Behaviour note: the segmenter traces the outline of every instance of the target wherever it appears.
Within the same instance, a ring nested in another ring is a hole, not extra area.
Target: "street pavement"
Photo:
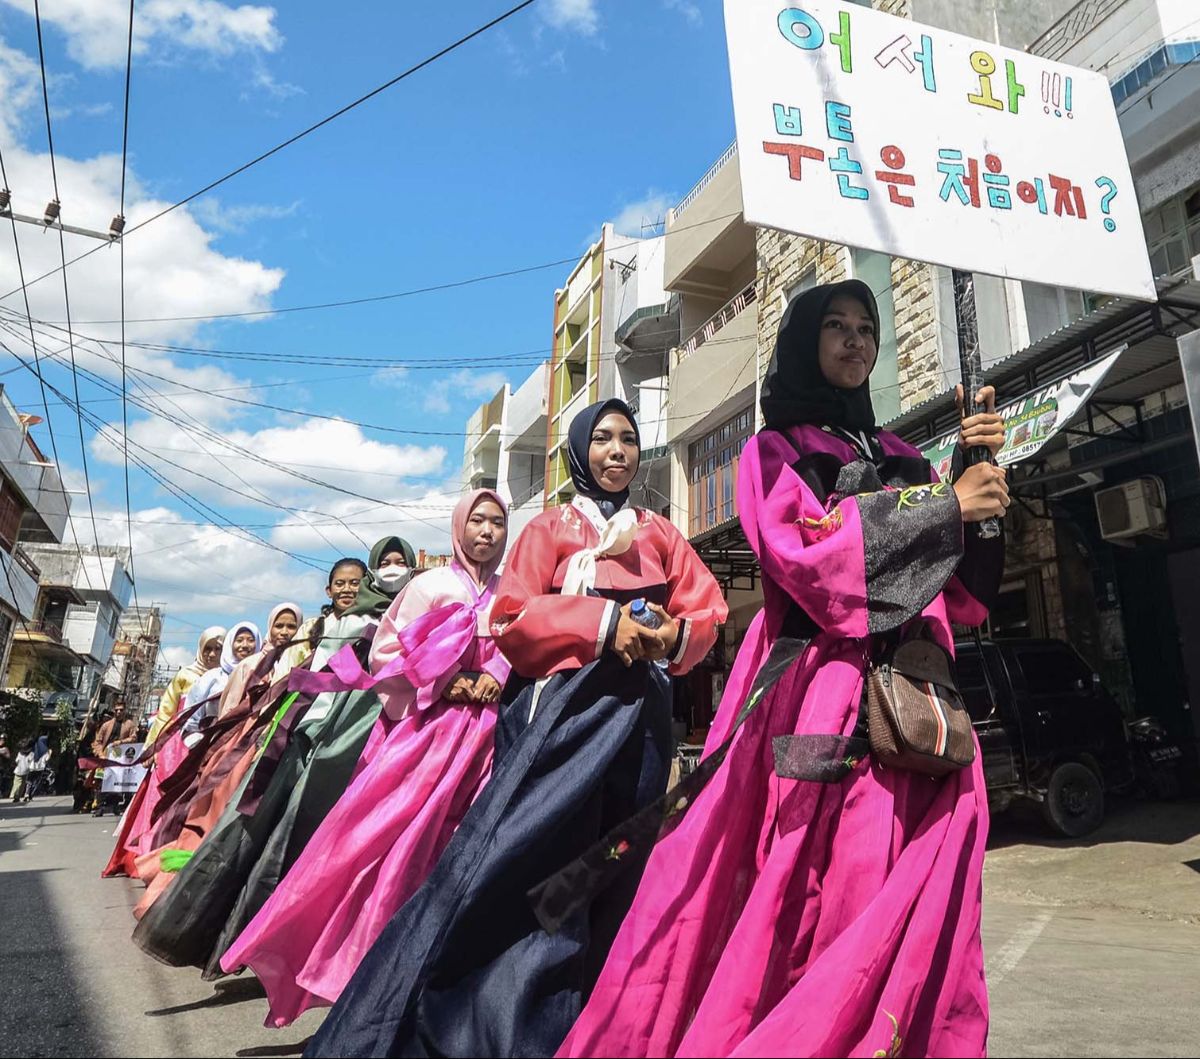
[[[1200,1050],[1200,1018],[1195,1001],[1200,982],[1200,803],[1165,804],[1116,804],[1101,832],[1080,841],[1049,840],[1037,820],[1014,813],[996,820],[985,875],[984,939],[992,1003],[991,1056],[1195,1056]],[[204,984],[196,970],[169,968],[140,953],[129,939],[139,887],[128,880],[98,878],[112,848],[114,819],[69,815],[70,799],[53,797],[22,806],[0,805],[0,1056],[170,1056],[282,1056],[298,1054],[324,1015],[311,1011],[285,1031],[266,1030],[261,989],[250,975]]]

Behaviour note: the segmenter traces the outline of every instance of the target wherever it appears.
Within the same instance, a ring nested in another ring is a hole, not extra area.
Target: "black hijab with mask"
[[[568,462],[573,485],[578,494],[589,498],[596,502],[603,516],[608,519],[625,505],[629,497],[629,488],[617,493],[607,490],[597,481],[591,471],[589,459],[592,435],[598,423],[609,413],[619,413],[628,419],[637,440],[639,455],[633,469],[635,475],[640,461],[640,433],[632,411],[624,401],[615,398],[595,403],[581,410],[572,422],[568,432]]]
[[[877,344],[879,339],[879,313],[875,298],[869,287],[860,280],[848,280],[839,283],[822,285],[806,291],[791,301],[784,314],[778,333],[774,352],[762,388],[761,406],[766,428],[780,430],[800,424],[835,427],[845,431],[874,435],[878,430],[871,401],[869,378],[855,389],[839,389],[827,381],[819,365],[819,344],[822,321],[831,301],[838,295],[849,295],[863,304],[874,322]]]

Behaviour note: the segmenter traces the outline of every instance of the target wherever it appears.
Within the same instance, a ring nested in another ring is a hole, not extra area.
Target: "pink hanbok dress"
[[[876,636],[922,620],[940,644],[952,647],[952,623],[980,623],[1003,564],[1003,545],[982,541],[963,524],[953,489],[932,485],[929,465],[916,451],[886,431],[878,436],[884,459],[868,463],[835,434],[803,425],[784,435],[765,430],[746,445],[739,470],[738,504],[747,539],[762,564],[765,605],[745,637],[708,740],[706,754],[726,741],[758,671],[797,607],[816,625],[809,645],[738,729],[728,756],[676,826],[655,848],[640,888],[589,1000],[559,1054],[565,1056],[984,1056],[989,1014],[980,937],[981,879],[988,816],[981,762],[942,778],[882,768],[871,758],[846,760],[844,773],[829,781],[789,778],[775,756],[791,737],[850,737],[858,723],[867,654]]]
[[[511,668],[492,641],[487,624],[497,576],[482,591],[456,561],[448,567],[429,571],[411,581],[384,616],[371,650],[370,669],[375,675],[390,664],[400,664],[403,674],[376,685],[384,707],[354,779],[276,890],[221,959],[225,972],[249,965],[265,986],[270,1004],[267,1026],[285,1026],[310,1007],[332,1005],[391,916],[420,887],[491,771],[497,705],[453,703],[441,697],[460,672],[486,672],[503,686]]]

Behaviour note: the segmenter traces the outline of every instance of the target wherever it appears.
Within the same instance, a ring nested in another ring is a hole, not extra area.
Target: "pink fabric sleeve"
[[[727,620],[728,608],[719,586],[711,573],[682,534],[669,520],[656,515],[655,524],[661,527],[666,539],[666,554],[664,559],[667,587],[667,600],[664,608],[672,617],[684,621],[680,635],[686,642],[677,645],[668,670],[672,675],[681,675],[689,671],[705,657],[715,641],[718,626]]]
[[[497,644],[517,673],[535,680],[559,671],[578,668],[596,659],[605,647],[615,605],[610,601],[590,596],[563,596],[553,591],[553,578],[561,557],[556,528],[562,515],[559,511],[547,511],[530,522],[517,539],[500,582],[491,614],[491,629]]]
[[[798,454],[786,438],[766,430],[748,442],[739,464],[738,511],[750,546],[758,556],[765,575],[782,588],[824,632],[856,638],[898,627],[919,613],[942,590],[962,556],[962,523],[954,491],[925,485],[901,491],[885,490],[848,496],[826,507],[793,466]]]
[[[434,595],[422,584],[429,575],[419,575],[410,580],[396,597],[380,621],[369,652],[368,666],[372,675],[378,674],[387,664],[400,656],[402,651],[399,635],[400,631],[430,610],[434,604]],[[386,714],[393,719],[399,719],[408,713],[416,702],[418,691],[402,672],[381,682],[375,689]]]

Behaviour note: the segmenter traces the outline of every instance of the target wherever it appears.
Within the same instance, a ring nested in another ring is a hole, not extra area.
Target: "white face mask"
[[[392,592],[399,588],[410,573],[409,567],[405,566],[389,565],[373,572],[373,577],[377,585],[385,591]]]

